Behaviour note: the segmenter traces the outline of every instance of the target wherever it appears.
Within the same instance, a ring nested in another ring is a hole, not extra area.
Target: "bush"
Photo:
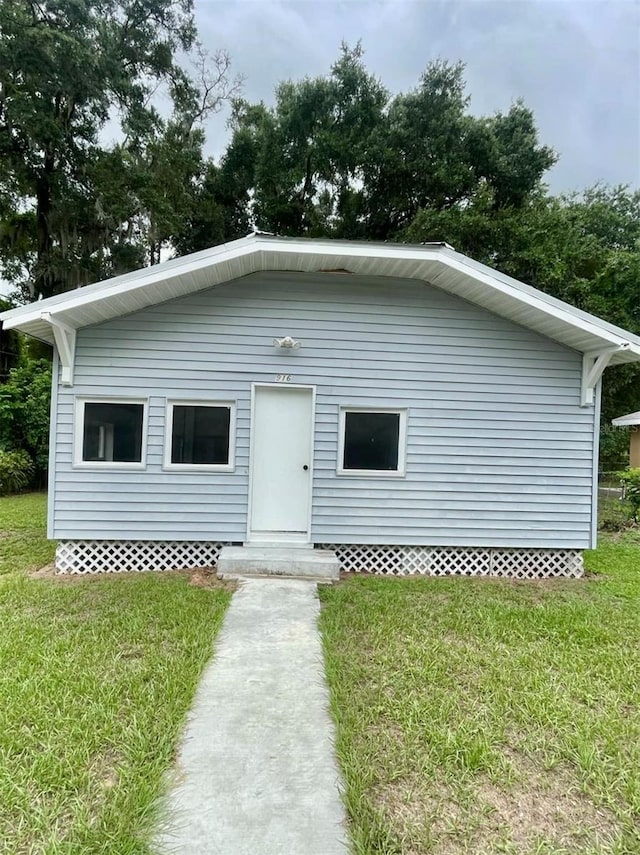
[[[48,447],[51,365],[47,360],[26,358],[16,367],[11,370],[8,381],[0,386],[0,449],[6,452],[15,451],[26,451],[32,462],[32,476],[36,486],[43,484],[48,461]]]
[[[628,466],[629,458],[629,434],[627,430],[619,427],[613,427],[609,424],[604,423],[601,427],[600,432],[599,455],[600,468],[603,470],[616,473],[622,468]]]
[[[640,468],[634,468],[623,471],[619,474],[624,488],[624,498],[628,501],[632,508],[634,520],[637,522],[638,511],[640,510]]]
[[[0,495],[19,492],[29,486],[33,473],[33,463],[29,455],[24,451],[0,451]]]

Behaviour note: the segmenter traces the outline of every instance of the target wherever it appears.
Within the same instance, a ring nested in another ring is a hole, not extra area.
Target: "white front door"
[[[249,526],[248,541],[281,542],[309,542],[311,489],[312,481],[313,389],[278,386],[256,386],[254,392],[252,428],[252,452]]]

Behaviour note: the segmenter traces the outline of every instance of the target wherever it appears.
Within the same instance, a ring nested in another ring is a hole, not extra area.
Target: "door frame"
[[[250,436],[249,451],[247,520],[246,539],[247,544],[262,542],[256,537],[252,538],[253,482],[254,476],[254,452],[255,406],[256,390],[261,389],[293,389],[311,391],[311,411],[309,445],[310,451],[308,489],[308,513],[306,538],[302,540],[281,541],[291,543],[291,545],[311,543],[311,530],[313,494],[314,459],[315,418],[316,404],[316,385],[304,384],[269,382],[252,382],[251,388]]]

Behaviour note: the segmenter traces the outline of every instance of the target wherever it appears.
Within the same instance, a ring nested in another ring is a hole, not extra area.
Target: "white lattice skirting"
[[[59,573],[83,573],[145,571],[160,571],[191,568],[214,567],[224,543],[220,542],[119,541],[76,541],[59,541],[56,551],[55,566]]]
[[[524,549],[322,544],[318,548],[335,550],[343,572],[366,572],[394,576],[417,575],[439,576],[454,575],[477,575],[523,579],[538,579],[560,577],[576,578],[583,575],[583,559],[581,550],[561,549]],[[56,571],[63,573],[88,573],[178,569],[215,566],[224,542],[111,541],[59,541],[56,552]]]
[[[380,546],[327,544],[320,548],[334,549],[344,572],[365,572],[395,576],[416,575],[440,576],[455,575],[505,577],[520,579],[539,579],[559,577],[577,578],[583,575],[583,551],[567,549],[537,549],[405,546]]]

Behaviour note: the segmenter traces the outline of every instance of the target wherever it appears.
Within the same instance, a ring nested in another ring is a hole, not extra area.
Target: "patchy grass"
[[[44,538],[45,496],[34,494],[0,499],[0,724],[0,849],[12,855],[74,855],[80,853],[131,855],[145,852],[164,770],[170,765],[183,721],[231,593],[200,574],[192,585],[188,573],[130,574],[97,578],[76,578],[67,582],[29,577],[28,571],[52,559],[53,549]]]
[[[30,493],[11,497],[0,497],[0,575],[15,573],[22,574],[42,566],[53,560],[55,549],[55,544],[46,540],[46,493]]]
[[[640,852],[640,537],[636,531],[606,541],[586,558],[590,576],[581,581],[525,583],[476,579],[403,579],[359,576],[320,591],[327,670],[338,733],[337,749],[346,781],[346,800],[352,823],[355,851],[361,855],[503,853],[547,855],[619,855]]]
[[[615,496],[600,496],[598,503],[598,527],[601,532],[616,532],[635,527],[637,525],[633,518],[633,508],[630,502]]]

